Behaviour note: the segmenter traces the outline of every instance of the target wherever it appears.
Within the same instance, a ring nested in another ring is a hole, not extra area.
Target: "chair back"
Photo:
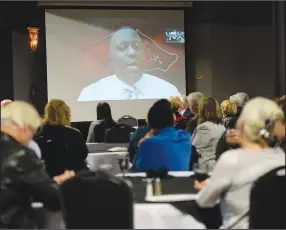
[[[254,184],[251,190],[250,199],[249,225],[249,229],[286,229],[286,220],[285,216],[286,210],[286,187],[285,166],[281,166],[267,173],[259,178]]]
[[[134,127],[138,127],[138,123],[137,119],[133,117],[128,115],[126,115],[122,116],[122,117],[118,119],[118,123],[121,124],[130,125],[128,126]]]
[[[130,126],[123,124],[118,124],[113,127],[107,130],[105,134],[105,142],[108,143],[128,143],[130,140],[130,133],[134,132],[135,130],[135,128],[133,128]]]
[[[133,229],[133,195],[131,187],[125,180],[115,177],[104,171],[98,171],[94,172],[88,172],[80,173],[63,183],[60,190],[62,206],[63,208],[63,216],[65,221],[66,229]]]

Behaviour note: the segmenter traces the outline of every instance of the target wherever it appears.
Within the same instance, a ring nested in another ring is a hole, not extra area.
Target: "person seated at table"
[[[226,130],[224,126],[220,124],[221,118],[221,114],[219,105],[216,99],[212,97],[205,97],[200,100],[199,107],[199,123],[194,132],[192,138],[192,144],[195,148],[198,155],[198,167],[202,170],[207,172],[211,172],[215,163],[215,157],[216,147],[218,142],[225,130]]]
[[[97,121],[92,122],[90,125],[87,139],[86,143],[95,143],[104,142],[105,132],[116,125],[116,122],[113,120],[110,105],[106,102],[99,102],[97,106]]]
[[[67,104],[64,101],[56,99],[51,99],[45,108],[44,118],[43,122],[44,124],[42,132],[35,138],[35,140],[41,148],[42,153],[42,157],[45,163],[47,172],[51,177],[56,176],[62,173],[66,170],[73,170],[77,172],[83,170],[88,169],[85,161],[88,153],[88,150],[84,139],[80,131],[70,126],[71,118],[71,111]]]
[[[136,162],[136,171],[142,171],[155,170],[163,168],[166,168],[170,171],[188,171],[191,153],[191,138],[190,134],[186,131],[182,130],[176,130],[174,127],[174,123],[175,117],[172,111],[171,105],[167,99],[163,99],[156,102],[150,109],[148,113],[148,123],[151,127],[151,131],[142,139],[140,140],[139,145],[139,154],[138,159]]]
[[[143,126],[138,127],[138,128],[132,135],[128,148],[129,158],[130,162],[134,165],[134,163],[138,158],[138,153],[139,149],[138,144],[141,139],[151,130],[151,128],[148,124]]]
[[[177,129],[181,129],[186,130],[187,118],[180,114],[179,110],[182,103],[179,97],[171,97],[170,96],[169,101],[171,105],[171,108],[175,116],[175,122],[174,127]]]
[[[73,171],[67,171],[60,175],[51,179],[44,169],[44,166],[38,157],[30,147],[29,149],[29,144],[36,132],[42,124],[42,120],[34,107],[27,102],[19,101],[14,101],[1,108],[1,117],[0,166],[1,170],[0,209],[0,229],[37,229],[44,225],[41,221],[40,213],[36,212],[32,207],[32,202],[41,202],[45,209],[52,211],[59,211],[61,208],[59,196],[59,189],[58,185],[75,175]]]
[[[198,205],[203,208],[210,208],[216,206],[218,199],[220,201],[223,223],[221,229],[247,229],[249,225],[247,210],[249,210],[249,202],[250,192],[255,181],[260,177],[275,168],[281,166],[285,166],[285,155],[283,151],[280,147],[273,147],[273,142],[276,138],[277,133],[281,133],[283,128],[280,124],[286,121],[285,120],[283,112],[275,102],[265,98],[258,97],[249,101],[245,106],[237,122],[237,129],[240,133],[240,148],[223,153],[216,164],[211,176],[208,180],[201,182],[195,181],[195,187],[200,190],[197,201]]]

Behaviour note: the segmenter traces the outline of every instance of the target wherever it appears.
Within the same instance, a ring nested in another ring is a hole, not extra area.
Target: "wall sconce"
[[[39,28],[33,27],[28,27],[27,29],[29,32],[30,43],[30,47],[33,52],[35,52],[38,46],[38,42],[39,36],[38,37],[39,32]]]

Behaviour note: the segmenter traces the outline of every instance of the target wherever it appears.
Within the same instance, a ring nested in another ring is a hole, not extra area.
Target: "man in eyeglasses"
[[[145,66],[145,57],[141,39],[138,33],[133,29],[129,27],[123,27],[116,31],[112,36],[110,40],[110,60],[114,73],[115,74],[104,78],[90,85],[83,89],[77,101],[111,100],[144,99],[151,99],[168,98],[171,96],[179,96],[180,94],[178,90],[175,86],[168,82],[155,76],[145,73],[144,74]]]

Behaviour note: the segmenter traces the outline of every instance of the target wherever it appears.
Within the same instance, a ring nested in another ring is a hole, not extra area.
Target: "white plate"
[[[196,200],[197,198],[197,194],[168,194],[170,195],[153,196],[145,197],[145,200],[151,202],[174,202],[187,201]]]

